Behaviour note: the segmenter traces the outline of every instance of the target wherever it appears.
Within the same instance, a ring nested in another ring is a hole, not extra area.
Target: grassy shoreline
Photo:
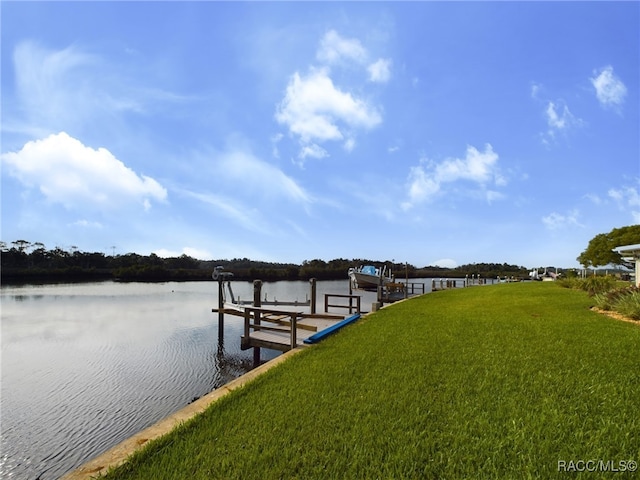
[[[593,302],[586,294],[545,283],[526,283],[446,291],[419,297],[384,309],[289,360],[211,406],[205,413],[151,444],[105,477],[110,479],[291,478],[549,478],[557,477],[559,460],[640,460],[640,326],[603,317],[589,309]]]

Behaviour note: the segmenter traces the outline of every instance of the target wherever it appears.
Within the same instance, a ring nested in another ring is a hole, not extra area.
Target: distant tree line
[[[165,258],[152,254],[146,256],[133,253],[109,255],[99,252],[84,252],[73,246],[68,250],[60,248],[46,249],[44,243],[20,240],[10,243],[0,242],[1,282],[9,283],[72,281],[92,281],[113,279],[123,281],[198,281],[210,280],[214,267],[219,266],[234,274],[233,279],[250,281],[256,279],[265,281],[318,279],[322,280],[345,279],[349,268],[367,264],[388,266],[397,278],[430,278],[461,277],[479,275],[484,278],[506,277],[529,278],[526,267],[493,263],[477,263],[451,268],[429,266],[418,268],[411,264],[363,259],[336,259],[328,261],[316,259],[297,264],[255,261],[247,258],[226,260],[198,260],[187,255]]]

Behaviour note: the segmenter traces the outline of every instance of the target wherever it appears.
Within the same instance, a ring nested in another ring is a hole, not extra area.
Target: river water
[[[1,323],[1,352],[0,423],[1,432],[0,479],[56,479],[120,442],[251,369],[253,365],[253,352],[239,350],[244,320],[227,314],[223,343],[218,342],[217,314],[210,311],[218,305],[217,282],[126,283],[108,282],[77,284],[6,286],[0,287]],[[309,282],[269,282],[263,285],[262,296],[270,300],[306,300],[309,294]],[[324,293],[347,294],[348,280],[317,283],[318,312],[323,309]],[[253,299],[252,282],[232,282],[234,295],[244,300]],[[363,293],[362,308],[369,311],[376,294]],[[274,358],[279,352],[262,349],[262,361]]]

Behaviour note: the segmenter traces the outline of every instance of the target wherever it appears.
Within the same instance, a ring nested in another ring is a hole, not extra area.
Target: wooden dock
[[[252,303],[235,299],[229,282],[218,271],[219,295],[219,306],[211,310],[218,313],[218,325],[219,343],[223,342],[224,314],[244,317],[244,327],[241,339],[241,350],[254,348],[254,363],[259,364],[260,348],[266,348],[285,352],[312,343],[314,339],[304,342],[312,337],[324,338],[321,332],[333,332],[343,327],[361,314],[361,295],[356,295],[350,290],[349,294],[324,294],[324,313],[316,313],[316,279],[310,279],[310,297],[304,302],[270,301],[263,300],[261,295],[262,281],[254,280],[254,294]],[[412,284],[395,283],[386,288],[378,287],[378,301],[372,305],[372,310],[376,310],[386,302],[396,301],[409,296],[426,292],[423,284]],[[350,317],[333,313],[328,313],[330,309],[346,309]],[[224,286],[225,282],[227,287],[226,292]]]
[[[265,348],[282,351],[286,351],[296,348],[305,346],[305,340],[319,332],[334,326],[346,318],[342,315],[325,313],[321,314],[306,313],[300,310],[285,310],[262,307],[227,305],[222,309],[222,313],[244,317],[244,332],[241,338],[241,350],[252,348]],[[220,312],[220,309],[212,309],[213,312]]]

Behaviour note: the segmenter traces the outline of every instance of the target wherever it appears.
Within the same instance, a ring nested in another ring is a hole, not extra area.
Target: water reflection
[[[217,303],[216,290],[210,282],[174,284],[120,284],[107,282],[98,284],[84,284],[2,288],[2,371],[1,394],[2,456],[0,460],[0,478],[54,479],[137,432],[251,369],[252,351],[240,351],[241,319],[225,318],[224,345],[218,345],[217,317],[210,310]],[[278,352],[263,352],[263,358],[273,358]]]

